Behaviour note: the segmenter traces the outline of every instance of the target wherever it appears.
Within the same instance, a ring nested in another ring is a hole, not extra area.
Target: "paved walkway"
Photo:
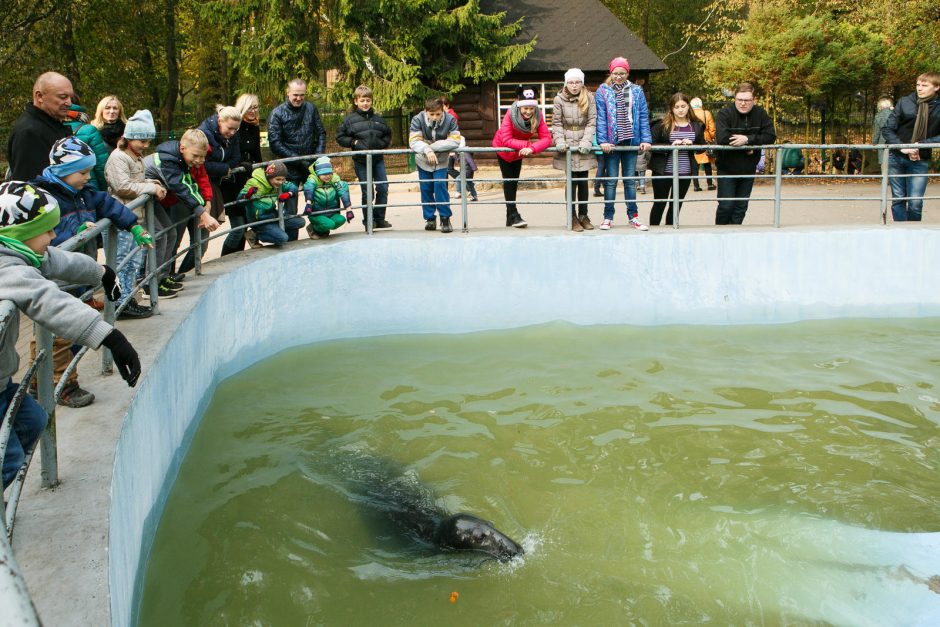
[[[132,393],[118,376],[103,376],[98,372],[100,360],[95,353],[89,353],[81,366],[81,384],[96,394],[97,401],[87,409],[58,409],[59,469],[62,486],[52,491],[39,489],[39,459],[29,476],[17,519],[13,548],[45,625],[103,625],[110,624],[107,559],[108,513],[114,448]],[[674,230],[662,226],[644,234],[624,227],[620,207],[615,229],[606,233],[598,230],[579,234],[563,231],[564,213],[561,205],[537,204],[520,208],[531,226],[527,229],[506,229],[501,189],[483,189],[478,203],[470,203],[470,233],[424,233],[414,175],[394,178],[408,183],[394,186],[390,203],[408,206],[389,208],[387,217],[395,228],[377,233],[375,237],[448,237],[553,235],[563,237],[667,236]],[[871,182],[795,184],[784,187],[783,226],[872,226],[880,224],[879,203],[845,200],[859,195],[877,199],[880,185]],[[222,239],[215,239],[207,254],[204,275],[188,279],[185,290],[176,299],[161,301],[161,316],[144,320],[121,322],[117,324],[140,352],[144,377],[158,352],[213,280],[234,268],[277,251],[269,247],[216,259]],[[704,202],[689,203],[681,215],[689,229],[704,230],[738,228],[762,230],[772,223],[772,204],[754,201],[744,227],[714,227],[714,192],[690,192],[690,199]],[[323,246],[335,241],[366,237],[358,223],[342,228],[328,240],[304,240],[290,246]],[[565,196],[562,189],[520,189],[519,200],[539,203],[560,200]],[[940,200],[927,201],[925,223],[940,224]],[[642,219],[648,217],[650,194],[640,197]],[[768,196],[773,188],[759,185],[753,196]],[[601,206],[591,206],[591,217],[600,222]],[[920,228],[918,224],[890,224],[886,228]],[[481,170],[479,178],[494,176],[496,171]],[[555,171],[544,167],[538,173],[550,177]],[[811,196],[825,199],[811,202],[795,199]],[[28,340],[30,326],[23,326],[24,342]],[[354,200],[358,198],[358,189],[353,189]]]

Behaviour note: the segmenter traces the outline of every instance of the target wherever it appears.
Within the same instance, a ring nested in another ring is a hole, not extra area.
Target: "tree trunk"
[[[62,57],[64,64],[64,73],[71,81],[75,92],[80,94],[81,81],[73,30],[72,5],[66,5],[64,13],[64,22],[62,30],[61,28]]]
[[[166,97],[161,112],[161,118],[163,129],[171,132],[173,123],[174,113],[179,90],[179,67],[177,57],[175,15],[176,0],[165,0],[164,9],[165,49],[165,57],[167,68],[167,74]]]

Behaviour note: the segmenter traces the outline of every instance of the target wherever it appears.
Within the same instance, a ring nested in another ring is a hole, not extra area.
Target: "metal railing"
[[[712,179],[747,178],[773,181],[773,194],[768,197],[750,197],[745,200],[774,202],[773,227],[781,225],[784,180],[841,179],[867,179],[880,181],[879,197],[849,197],[844,200],[878,201],[881,222],[885,224],[889,202],[913,198],[889,198],[889,179],[922,176],[934,178],[939,174],[892,175],[889,170],[890,150],[906,148],[940,148],[940,144],[879,145],[857,144],[784,144],[775,145],[735,147],[714,145],[700,146],[653,146],[651,150],[670,152],[672,174],[652,176],[594,177],[595,181],[635,184],[646,178],[671,180],[671,203],[673,211],[673,228],[680,228],[680,205],[691,202],[708,203],[736,198],[679,198],[680,179],[698,176],[693,153],[703,151],[763,150],[773,169],[773,174],[713,174]],[[40,439],[42,486],[48,488],[58,485],[55,407],[69,376],[87,352],[83,347],[71,360],[57,385],[53,388],[52,333],[40,325],[33,324],[37,347],[35,359],[30,362],[0,426],[0,460],[5,453],[14,415],[34,378],[38,401],[49,417],[47,428]],[[9,501],[0,505],[0,518],[4,523],[4,532],[0,538],[0,607],[27,626],[40,623],[10,549],[16,510],[34,451],[28,451],[26,461],[9,488]],[[782,150],[811,150],[815,149],[879,151],[882,156],[881,172],[877,175],[785,174],[778,153]],[[158,267],[155,249],[146,249],[146,274],[134,288],[147,284],[153,314],[159,314],[158,284],[160,275],[179,258],[193,250],[195,274],[202,274],[202,251],[208,241],[263,224],[276,222],[284,230],[286,216],[280,201],[277,206],[277,217],[251,222],[202,237],[197,224],[192,232],[198,236]],[[555,177],[473,178],[473,183],[536,182],[559,182],[565,187],[564,198],[559,200],[515,201],[517,206],[536,205],[563,205],[565,227],[571,229],[573,200],[572,156],[576,149],[549,148],[546,152],[565,154],[565,170]],[[415,202],[374,204],[376,181],[372,181],[373,161],[377,156],[414,153],[405,149],[329,152],[331,158],[366,157],[366,202],[350,206],[364,213],[367,231],[371,236],[375,209],[415,207]],[[85,246],[106,231],[105,262],[117,272],[145,249],[136,248],[115,268],[117,229],[105,218],[59,246],[64,250],[74,251]],[[466,155],[515,151],[503,148],[465,148],[454,149],[459,161],[458,185],[463,232],[469,232],[469,208],[467,194]],[[156,239],[197,218],[188,216],[168,226],[164,231],[156,232],[152,197],[144,195],[127,205],[131,209],[144,207],[147,231]],[[0,336],[19,312],[11,301],[0,301]],[[117,305],[105,299],[104,320],[112,324],[130,300]],[[679,155],[688,151],[695,175],[679,175]],[[102,347],[101,372],[107,375],[113,373],[113,361],[109,350]],[[388,185],[414,185],[415,179],[381,181]],[[799,196],[787,201],[821,201],[829,197]],[[308,155],[276,161],[311,161],[319,155]],[[474,205],[504,205],[504,200],[478,201]],[[610,200],[579,200],[577,204],[606,204]],[[639,147],[613,147],[615,151],[639,151]],[[638,205],[664,199],[633,199]],[[313,215],[338,212],[344,208],[316,211]],[[80,297],[87,300],[95,290],[93,286]],[[922,200],[935,200],[940,196],[923,196]],[[252,167],[261,167],[271,162],[262,162]]]

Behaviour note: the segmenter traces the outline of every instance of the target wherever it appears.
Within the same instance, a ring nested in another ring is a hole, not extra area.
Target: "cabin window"
[[[520,84],[531,85],[537,85],[540,89],[540,107],[546,120],[546,124],[551,125],[551,120],[554,99],[557,94],[564,86],[564,82],[556,82],[538,83],[526,82],[522,83],[517,82],[513,83],[497,83],[497,103],[500,121],[516,99],[516,89]]]

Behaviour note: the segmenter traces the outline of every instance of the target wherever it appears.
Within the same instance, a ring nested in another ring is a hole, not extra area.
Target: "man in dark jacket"
[[[920,75],[916,82],[916,91],[900,99],[881,131],[887,144],[940,143],[940,73],[929,72]],[[892,213],[894,221],[921,221],[923,201],[928,180],[927,175],[932,154],[930,149],[907,148],[889,151],[889,174],[894,175],[919,175],[909,177],[891,176],[890,181],[893,196]]]
[[[63,123],[68,116],[73,90],[71,82],[63,75],[53,72],[47,72],[38,77],[33,87],[33,103],[26,105],[25,109],[15,123],[7,145],[7,155],[13,180],[27,181],[39,176],[49,164],[49,152],[53,144],[58,140],[72,135],[72,130]]]
[[[270,111],[268,119],[268,135],[269,147],[276,158],[287,158],[308,155],[321,154],[325,151],[326,133],[318,109],[311,103],[306,101],[306,82],[296,77],[288,85],[286,94],[288,99]],[[309,166],[314,160],[287,161],[288,173],[287,179],[300,187],[306,181]]]
[[[740,83],[735,90],[735,101],[721,110],[716,117],[716,144],[739,147],[774,144],[776,137],[772,121],[764,110],[755,104],[754,87],[749,83]],[[718,206],[716,214],[716,224],[742,224],[748,207],[748,202],[754,182],[753,176],[762,153],[758,150],[725,150],[717,151],[716,163],[718,172]],[[730,178],[720,178],[728,175],[749,175]]]

